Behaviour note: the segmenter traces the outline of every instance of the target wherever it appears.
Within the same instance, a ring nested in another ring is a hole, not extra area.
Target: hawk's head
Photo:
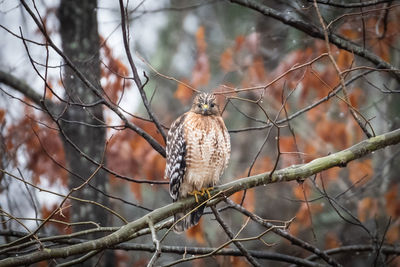
[[[205,116],[211,115],[215,115],[219,116],[220,115],[219,108],[216,101],[215,95],[207,93],[199,93],[194,99],[193,104],[191,110],[192,111],[196,113],[201,114]]]

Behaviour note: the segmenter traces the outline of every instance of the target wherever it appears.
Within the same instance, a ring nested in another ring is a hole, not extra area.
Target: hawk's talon
[[[203,196],[205,193],[207,193],[209,200],[211,197],[211,195],[209,191],[214,189],[214,187],[211,187],[207,188],[202,188],[203,195],[202,193]]]
[[[187,193],[190,195],[194,195],[196,202],[197,203],[199,202],[197,194],[198,195],[204,196],[203,195],[205,194],[201,192],[196,190],[192,190],[194,191]]]
[[[197,204],[199,202],[198,197],[198,195],[203,196],[206,194],[207,194],[209,200],[211,197],[211,195],[209,191],[214,189],[214,187],[209,187],[207,188],[202,188],[201,191],[196,190],[192,190],[194,191],[188,193],[188,194],[194,196]]]

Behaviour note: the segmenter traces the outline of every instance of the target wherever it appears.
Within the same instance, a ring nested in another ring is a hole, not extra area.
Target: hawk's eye
[[[215,104],[213,103],[212,102],[210,106],[212,107],[211,108],[215,107]]]
[[[196,105],[199,107],[197,108],[201,108],[201,104]]]

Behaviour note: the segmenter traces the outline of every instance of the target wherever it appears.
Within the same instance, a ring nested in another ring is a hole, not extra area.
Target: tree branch
[[[195,255],[203,255],[213,253],[213,255],[236,256],[243,256],[241,251],[237,249],[226,248],[216,251],[218,249],[214,247],[197,247],[161,245],[161,251],[164,253],[176,254],[181,255],[185,253]],[[272,260],[283,262],[293,263],[302,266],[327,266],[325,265],[312,262],[319,259],[319,255],[314,254],[304,259],[275,252],[252,250],[247,250],[254,258]],[[335,255],[350,252],[352,253],[357,252],[370,252],[376,250],[375,245],[355,244],[335,248],[323,251],[325,253],[329,255]],[[111,249],[116,249],[128,251],[134,251],[155,252],[155,248],[153,244],[133,243],[123,243],[112,247]],[[385,245],[381,247],[381,252],[386,255],[400,255],[400,248]],[[23,237],[28,233],[11,230],[0,230],[0,236],[8,236]],[[86,240],[77,238],[65,237],[57,243],[64,244],[76,244],[88,241]],[[54,242],[53,237],[55,236],[43,236],[39,234],[41,241],[50,240]],[[115,230],[113,229],[109,229],[103,228],[105,232]],[[280,228],[274,228],[275,230]]]
[[[322,171],[335,167],[344,167],[348,163],[382,148],[400,143],[400,128],[396,130],[365,140],[347,149],[314,160],[306,164],[297,165],[275,171],[272,175],[268,172],[236,180],[218,187],[211,192],[213,196],[217,193],[224,196],[218,196],[210,201],[209,205],[214,205],[234,193],[246,189],[271,183],[304,179]],[[89,252],[89,251],[108,248],[126,241],[130,240],[131,236],[138,231],[147,227],[149,219],[155,224],[169,217],[178,212],[181,212],[197,204],[194,197],[190,197],[157,209],[138,219],[123,226],[115,232],[104,237],[83,243],[60,248],[48,249],[21,256],[11,257],[0,261],[1,266],[27,265],[47,259],[65,257]],[[200,198],[200,202],[206,200],[206,196]]]
[[[128,19],[124,9],[123,0],[119,0],[120,8],[121,20],[121,24],[123,39],[124,46],[125,50],[133,75],[133,79],[138,89],[142,99],[144,105],[148,113],[151,120],[153,121],[163,138],[164,142],[166,142],[166,135],[160,123],[157,118],[154,114],[151,108],[144,89],[145,84],[142,84],[136,66],[133,61],[133,60],[129,46],[128,35],[126,23]]]
[[[363,7],[367,7],[380,4],[390,2],[394,0],[377,0],[367,1],[363,1],[359,3],[355,3],[339,2],[341,1],[336,2],[329,0],[318,0],[317,3],[334,7],[345,8],[352,8]],[[308,2],[312,2],[314,0],[308,0]]]
[[[43,107],[43,101],[42,97],[43,96],[38,93],[31,87],[23,81],[20,79],[14,76],[13,75],[0,70],[0,83],[2,83],[6,85],[11,87],[17,91],[23,94],[31,100],[36,104],[41,107]],[[53,107],[54,103],[47,99],[46,98],[45,103],[47,107]]]
[[[242,207],[241,205],[237,204],[231,200],[227,198],[226,202],[233,208],[240,212],[249,217],[254,221],[264,226],[269,228],[276,234],[289,241],[293,244],[311,252],[318,258],[322,259],[332,266],[340,266],[340,264],[330,257],[325,252],[310,244],[292,235],[287,231],[283,229],[274,227],[272,223],[266,221]]]
[[[142,137],[160,154],[165,158],[165,150],[163,146],[159,144],[155,138],[150,135],[144,130],[128,120],[120,110],[118,106],[111,102],[106,99],[103,94],[101,88],[98,88],[89,81],[85,76],[65,54],[55,44],[52,40],[48,35],[43,26],[33,12],[29,7],[24,0],[22,0],[21,3],[25,9],[30,15],[41,32],[46,39],[50,47],[52,47],[54,51],[62,57],[65,62],[74,72],[77,76],[95,95],[104,100],[103,103],[106,106],[111,110],[118,116],[119,116],[126,126],[134,131]]]
[[[312,37],[324,40],[324,31],[320,28],[313,24],[307,22],[299,18],[291,16],[283,12],[278,11],[263,4],[261,4],[253,0],[229,0],[232,2],[242,6],[247,7],[256,11],[266,16],[268,16],[280,21],[285,24],[293,27],[307,34]],[[343,38],[336,34],[330,32],[329,36],[329,42],[337,46],[338,48],[346,50],[359,56],[371,62],[380,68],[391,70],[395,78],[400,82],[400,70],[396,68],[372,52],[355,43]]]
[[[235,237],[233,233],[229,227],[222,218],[219,213],[215,206],[211,206],[211,208],[214,214],[216,219],[219,223],[225,232],[231,240],[235,239]],[[243,246],[241,242],[237,241],[233,241],[234,244],[241,252],[246,258],[250,264],[251,263],[254,266],[261,266],[251,255],[247,249]]]

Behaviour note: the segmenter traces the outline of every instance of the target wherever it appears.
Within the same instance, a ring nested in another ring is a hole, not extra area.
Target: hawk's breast
[[[192,112],[189,112],[185,119],[184,126],[184,134],[186,142],[186,171],[181,188],[181,195],[185,196],[188,192],[215,185],[223,173],[228,163],[230,155],[230,141],[228,132],[222,119],[220,116],[206,116]]]

